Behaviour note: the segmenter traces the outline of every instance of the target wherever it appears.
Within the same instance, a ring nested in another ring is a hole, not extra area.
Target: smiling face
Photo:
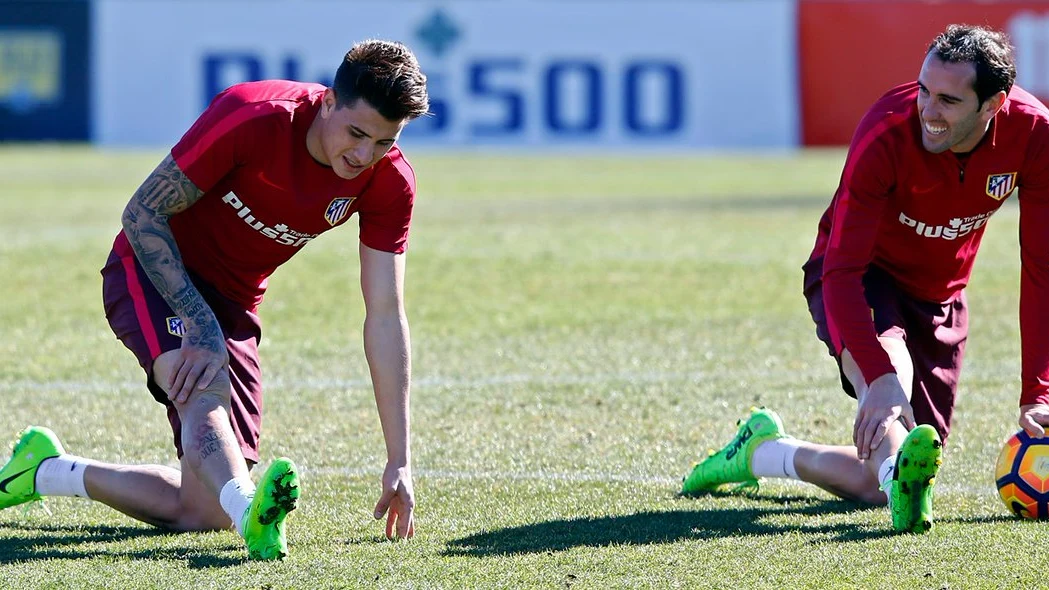
[[[1005,92],[1000,92],[980,104],[974,86],[976,68],[972,62],[946,62],[930,51],[923,64],[918,78],[919,90],[917,104],[922,130],[922,141],[924,148],[933,153],[941,153],[950,150],[960,153],[971,151],[979,142],[987,130],[989,123],[1005,101]]]
[[[336,175],[347,180],[352,179],[377,162],[389,151],[398,138],[408,120],[394,121],[387,120],[365,100],[359,99],[349,104],[339,105],[332,89],[327,89],[321,107],[307,134],[307,146],[313,158],[322,164],[331,166]]]

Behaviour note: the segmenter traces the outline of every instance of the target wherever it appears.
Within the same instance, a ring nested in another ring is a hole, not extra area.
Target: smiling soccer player
[[[683,494],[699,493],[729,482],[754,482],[762,476],[787,477],[809,482],[840,496],[879,504],[890,503],[893,527],[898,531],[923,532],[932,527],[932,485],[941,461],[941,443],[949,435],[968,330],[968,313],[965,290],[987,221],[1013,192],[1019,191],[1021,256],[1020,321],[1023,347],[1019,423],[1027,431],[1041,437],[1049,419],[1049,255],[1049,110],[1031,95],[1013,84],[1016,74],[1012,50],[1005,35],[985,28],[951,25],[930,44],[916,81],[893,88],[871,107],[854,134],[837,192],[819,223],[815,246],[804,268],[804,291],[818,336],[838,363],[843,390],[859,400],[850,446],[829,446],[796,440],[786,435],[780,418],[769,409],[754,410],[729,445],[699,463],[684,481]]]
[[[0,474],[0,509],[50,495],[91,497],[137,519],[169,529],[187,531],[235,528],[245,539],[251,558],[276,559],[288,554],[283,521],[299,500],[298,474],[291,460],[273,460],[257,488],[248,473],[259,460],[263,390],[258,354],[262,323],[257,314],[270,274],[320,234],[342,225],[356,213],[359,220],[361,286],[365,308],[364,344],[388,455],[374,517],[387,516],[386,535],[405,538],[414,535],[414,507],[409,430],[410,340],[403,299],[405,255],[416,189],[414,172],[396,143],[406,123],[428,112],[427,82],[412,51],[400,43],[367,40],[352,47],[337,70],[332,87],[281,80],[241,83],[221,92],[135,193],[123,213],[123,226],[102,272],[105,313],[115,334],[138,358],[153,397],[165,406],[182,469],[102,463],[66,454],[54,433],[43,427],[27,428]]]

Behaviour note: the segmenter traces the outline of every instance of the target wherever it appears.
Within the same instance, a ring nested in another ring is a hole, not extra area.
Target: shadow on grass
[[[195,550],[167,547],[151,549],[127,550],[101,545],[108,543],[123,543],[135,539],[173,536],[183,534],[156,529],[120,526],[82,526],[32,525],[21,523],[0,523],[0,564],[47,559],[88,559],[96,557],[183,561],[190,567],[196,569],[223,567],[244,564],[247,560],[246,556],[234,558],[223,556],[215,552],[205,553]],[[221,551],[244,551],[241,543],[223,547]],[[3,531],[11,531],[18,536],[4,536]]]
[[[852,542],[895,535],[890,529],[873,529],[868,526],[850,523],[822,524],[786,524],[771,522],[769,518],[782,515],[821,515],[853,512],[868,506],[842,500],[824,500],[807,497],[761,497],[760,501],[769,503],[769,507],[690,510],[677,510],[662,512],[644,512],[619,516],[557,520],[474,534],[451,542],[446,555],[481,557],[495,555],[537,553],[565,550],[580,546],[637,545],[672,543],[685,540],[798,533],[821,536],[819,542]]]

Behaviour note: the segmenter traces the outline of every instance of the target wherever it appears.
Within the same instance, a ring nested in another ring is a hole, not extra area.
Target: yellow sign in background
[[[58,32],[45,30],[16,30],[0,30],[0,101],[20,109],[29,109],[33,106],[42,103],[48,104],[57,102],[61,99],[62,67],[62,37]]]

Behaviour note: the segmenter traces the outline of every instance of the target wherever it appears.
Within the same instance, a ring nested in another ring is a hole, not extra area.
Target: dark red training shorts
[[[147,387],[155,399],[166,406],[178,457],[182,458],[181,422],[177,412],[164,391],[152,378],[153,362],[161,353],[181,348],[182,321],[171,309],[146,275],[125,236],[120,233],[102,273],[104,309],[112,330],[128,349],[134,353],[147,375]],[[258,359],[258,345],[261,338],[261,324],[258,316],[219,294],[212,286],[190,273],[194,284],[215,314],[225,337],[229,356],[229,372],[232,385],[231,398],[231,424],[246,460],[257,463],[261,423],[262,401],[261,372]]]
[[[893,277],[881,268],[871,265],[863,278],[866,300],[872,311],[876,331],[879,336],[895,338],[904,341],[912,359],[914,369],[911,404],[917,424],[929,424],[936,428],[943,441],[949,434],[968,330],[968,313],[964,290],[955,301],[945,304],[923,301],[911,297],[899,289]],[[816,258],[804,264],[804,292],[818,338],[826,344],[832,356],[837,359],[843,388],[851,397],[857,397],[852,386],[840,369],[841,361],[837,356],[829,334],[822,290],[822,258]]]

